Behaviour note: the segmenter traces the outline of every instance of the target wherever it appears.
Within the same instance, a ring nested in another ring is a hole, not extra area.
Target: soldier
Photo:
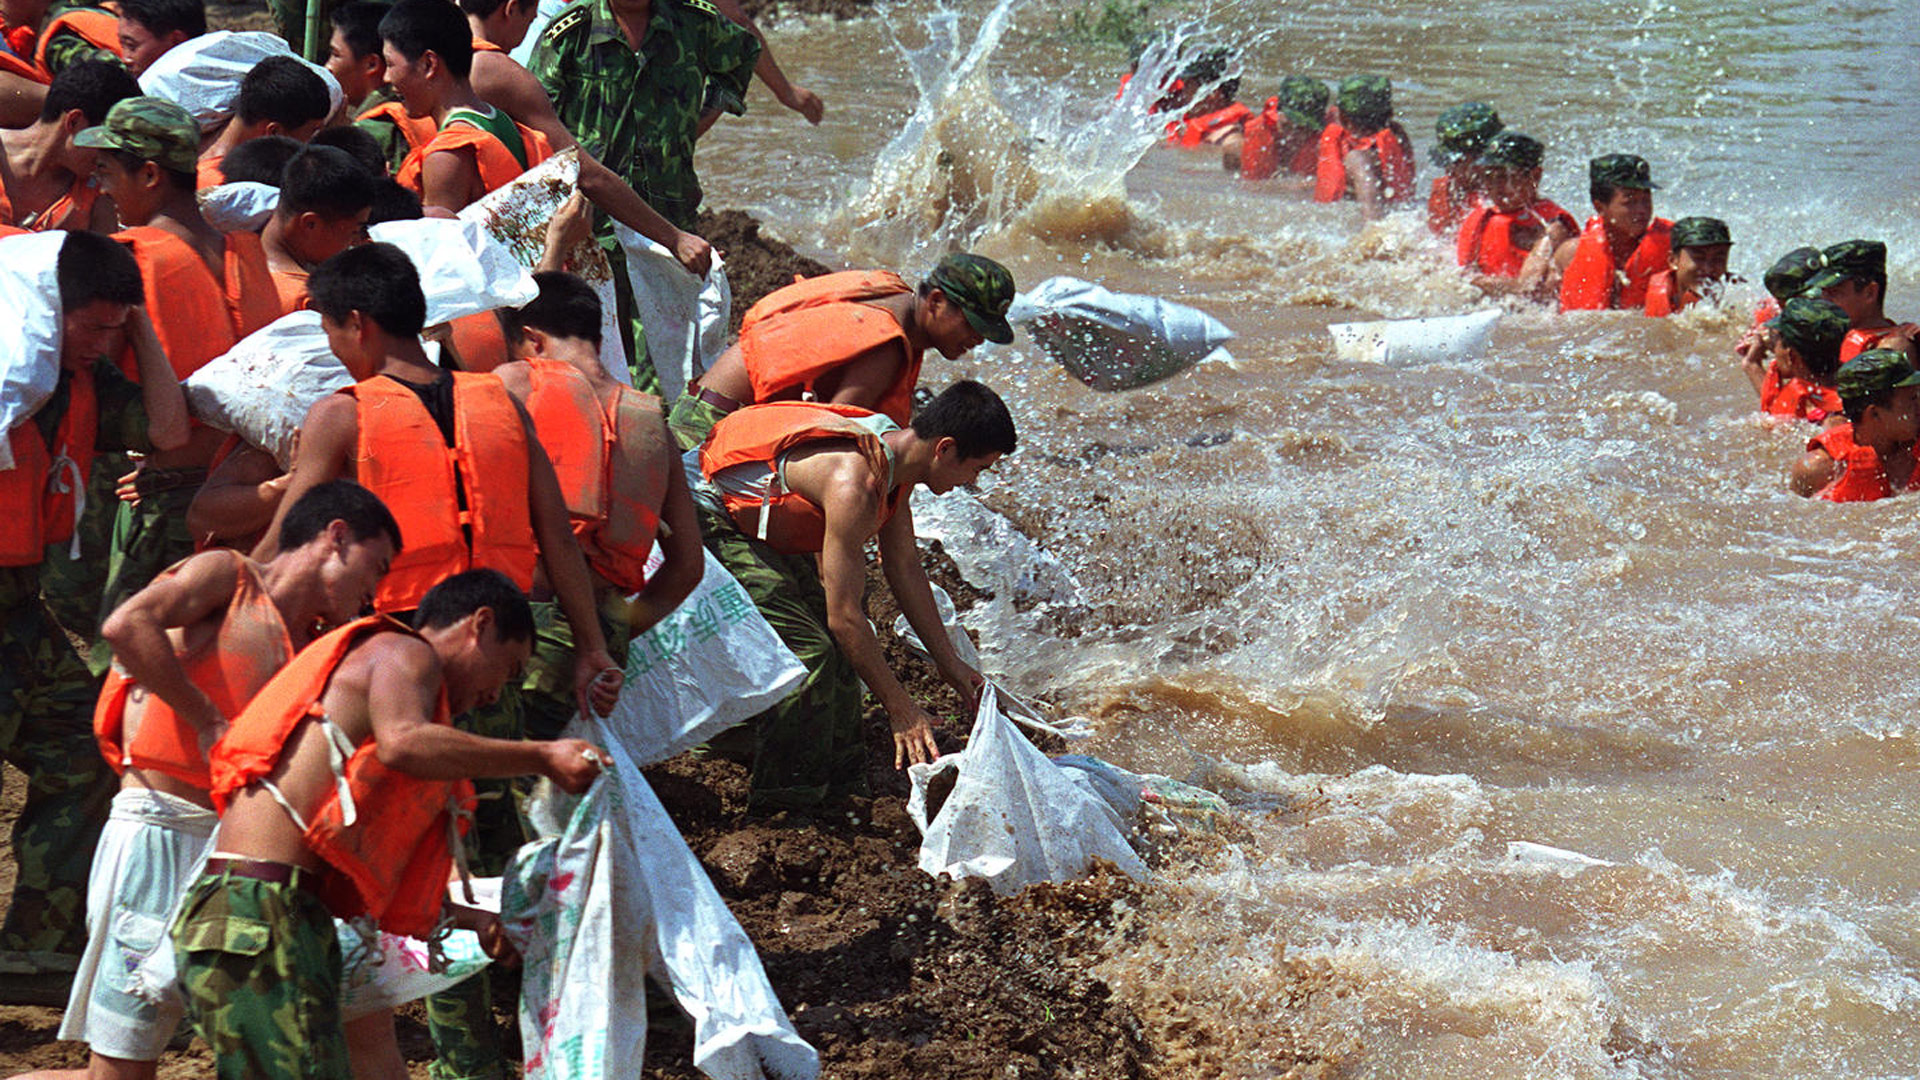
[[[15,467],[0,472],[0,609],[0,748],[29,778],[28,796],[11,834],[18,875],[0,938],[0,983],[16,993],[34,990],[21,976],[72,973],[85,944],[84,917],[87,873],[111,788],[88,724],[99,686],[52,620],[40,597],[40,565],[47,546],[69,542],[74,532],[74,500],[86,486],[98,450],[146,450],[184,446],[188,436],[186,403],[144,312],[140,268],[124,246],[95,233],[74,232],[0,241],[0,265],[37,273],[48,259],[58,260],[44,301],[59,304],[60,336],[58,385],[50,399],[6,434]],[[138,364],[139,384],[125,377],[113,360],[123,336],[130,341]]]
[[[1825,429],[1810,443],[1809,454],[1794,468],[1793,485],[1796,493],[1806,493],[1807,485],[1825,480],[1812,490],[1819,498],[1836,502],[1876,501],[1908,490],[1915,464],[1914,447],[1920,428],[1920,378],[1903,351],[1871,348],[1841,366],[1836,379],[1847,422]]]
[[[235,114],[200,156],[197,170],[198,186],[203,189],[225,182],[220,165],[226,155],[241,144],[266,136],[285,136],[304,145],[319,129],[333,109],[330,93],[324,81],[310,66],[290,56],[272,56],[258,62],[241,80],[235,103]]]
[[[1480,102],[1467,102],[1444,109],[1436,120],[1437,143],[1430,152],[1430,160],[1445,171],[1433,181],[1428,206],[1428,228],[1436,234],[1444,236],[1454,232],[1463,222],[1484,189],[1480,156],[1485,146],[1504,126],[1493,106]]]
[[[1560,271],[1559,310],[1643,309],[1649,281],[1669,265],[1671,222],[1654,216],[1652,192],[1659,187],[1650,179],[1650,168],[1645,159],[1629,154],[1608,154],[1590,160],[1590,196],[1595,213],[1588,219],[1579,236],[1560,243],[1553,260]]]
[[[1340,81],[1336,98],[1338,118],[1321,132],[1314,196],[1317,202],[1335,202],[1350,198],[1358,202],[1363,218],[1371,221],[1381,216],[1389,205],[1415,197],[1413,147],[1404,129],[1394,118],[1390,79],[1381,75],[1354,75]]]
[[[1237,171],[1243,180],[1263,180],[1273,177],[1283,169],[1292,177],[1314,177],[1317,166],[1318,145],[1332,91],[1325,82],[1308,76],[1290,75],[1282,80],[1277,97],[1270,99],[1260,115],[1248,119],[1239,135],[1231,135],[1222,141],[1224,167],[1229,171]]]
[[[617,174],[675,228],[692,233],[702,196],[693,161],[696,138],[723,113],[744,114],[744,100],[760,51],[759,39],[729,20],[707,0],[583,0],[562,11],[542,34],[529,63],[563,124],[593,157]],[[610,220],[601,215],[595,234],[612,261],[619,324],[636,385],[644,390],[658,387],[650,364],[646,364],[644,330],[636,326],[629,274]]]
[[[1886,283],[1886,246],[1883,242],[1855,239],[1833,245],[1822,251],[1820,266],[1807,281],[1808,294],[1816,292],[1848,313],[1851,328],[1841,351],[1842,364],[1870,348],[1889,348],[1907,353],[1911,359],[1918,350],[1915,339],[1920,338],[1920,325],[1896,322],[1884,313]]]
[[[1821,423],[1840,414],[1843,406],[1836,387],[1839,352],[1848,328],[1845,313],[1831,302],[1817,298],[1795,296],[1788,299],[1779,314],[1764,326],[1778,342],[1772,365],[1762,372],[1758,364],[1745,364],[1746,373],[1758,393],[1761,412]]]
[[[1727,261],[1732,243],[1727,225],[1719,219],[1695,216],[1683,218],[1674,223],[1670,236],[1669,268],[1655,275],[1649,283],[1644,311],[1649,317],[1665,317],[1699,302],[1703,290],[1716,287],[1727,278]]]
[[[0,129],[0,223],[32,231],[66,228],[91,228],[102,233],[113,230],[111,206],[97,203],[98,187],[93,178],[94,152],[74,145],[74,137],[87,127],[100,124],[115,103],[140,94],[137,82],[117,63],[92,61],[72,66],[54,78],[39,117],[33,125],[20,129]]]
[[[139,77],[161,56],[178,44],[206,33],[206,19],[203,0],[120,0],[118,35],[121,55],[131,74]]]

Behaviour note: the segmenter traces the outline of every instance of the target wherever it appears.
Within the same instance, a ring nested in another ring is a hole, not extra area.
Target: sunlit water
[[[1005,392],[1021,424],[1022,448],[988,480],[986,495],[1072,570],[1077,603],[995,604],[984,628],[989,660],[1012,685],[1100,721],[1100,754],[1234,792],[1254,833],[1223,867],[1167,882],[1176,902],[1155,932],[1169,964],[1143,953],[1122,980],[1175,983],[1214,1028],[1235,1072],[1266,1076],[1286,1027],[1347,1053],[1344,1075],[1391,1077],[1920,1076],[1920,720],[1920,618],[1914,502],[1832,507],[1786,495],[1783,474],[1807,432],[1761,422],[1729,350],[1758,292],[1673,319],[1510,312],[1484,358],[1399,369],[1336,360],[1325,324],[1484,307],[1411,212],[1365,228],[1350,206],[1316,207],[1283,185],[1238,183],[1209,156],[1157,148],[1109,104],[1125,54],[1060,40],[1058,7],[978,4],[943,18],[918,5],[863,24],[788,24],[772,34],[789,73],[828,100],[828,125],[813,131],[762,94],[703,142],[700,166],[712,206],[749,206],[801,246],[920,274],[947,245],[966,244],[1007,261],[1024,283],[1064,272],[1201,306],[1236,329],[1236,358],[1129,395],[1094,395],[1022,342],[928,369],[929,381],[978,376]],[[1250,49],[1244,98],[1263,99],[1285,73],[1387,72],[1423,160],[1440,107],[1478,97],[1548,145],[1546,193],[1584,218],[1586,157],[1631,150],[1652,160],[1662,216],[1710,213],[1732,223],[1735,269],[1753,279],[1785,249],[1866,235],[1892,248],[1891,315],[1920,316],[1920,165],[1913,8],[1852,0],[1820,5],[1502,2],[1461,6],[1314,2],[1181,11]],[[1317,970],[1325,991],[1285,1002],[1273,996],[1279,957]],[[1602,866],[1508,848],[1518,841],[1579,852]]]

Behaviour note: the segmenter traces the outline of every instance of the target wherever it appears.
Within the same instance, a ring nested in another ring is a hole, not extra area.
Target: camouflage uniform
[[[171,932],[189,1021],[216,1056],[216,1075],[224,1080],[268,1079],[347,1080],[352,1074],[339,1010],[343,962],[332,915],[318,897],[294,883],[283,884],[207,872],[191,887]]]
[[[48,42],[45,52],[46,67],[50,75],[57,76],[75,63],[91,60],[107,61],[124,66],[124,60],[113,50],[99,47],[77,32],[63,27],[55,32]],[[95,10],[111,15],[115,14],[90,4],[69,3],[50,6],[47,17],[50,21],[65,13],[78,10]]]
[[[561,120],[590,153],[630,184],[656,210],[681,230],[692,230],[702,195],[694,168],[695,141],[701,116],[714,108],[739,116],[760,50],[759,39],[721,15],[707,0],[655,0],[645,37],[636,52],[614,18],[608,0],[577,0],[553,19],[536,44],[528,68],[543,84]],[[645,357],[644,332],[637,326],[625,260],[609,218],[599,214],[596,235],[612,262],[619,322],[637,388],[657,393],[658,381]]]
[[[94,675],[103,675],[110,664],[110,649],[99,636],[103,597],[108,574],[112,531],[119,501],[116,490],[119,477],[131,471],[132,463],[124,453],[110,452],[96,455],[81,517],[76,529],[80,544],[77,558],[68,542],[48,545],[40,569],[41,592],[51,614],[70,635],[94,644],[85,658]]]
[[[706,546],[741,583],[763,615],[808,672],[807,678],[791,696],[749,721],[753,740],[752,786],[748,806],[755,811],[812,808],[840,795],[865,794],[865,752],[861,728],[864,686],[828,628],[827,600],[814,553],[784,554],[740,531],[730,518],[703,505],[697,509]]]
[[[109,562],[100,610],[102,620],[127,598],[142,589],[163,571],[193,553],[193,539],[186,527],[187,509],[209,472],[204,468],[159,469],[143,466],[135,481],[140,500],[136,503],[119,502],[113,528]]]
[[[387,161],[390,174],[397,174],[412,150],[398,124],[388,117],[366,117],[368,112],[383,105],[399,101],[399,95],[389,86],[383,84],[372,91],[358,106],[355,115],[354,125],[374,137]]]
[[[0,567],[0,719],[0,744],[6,759],[27,775],[28,796],[11,834],[19,872],[0,937],[0,950],[79,956],[86,944],[85,895],[93,852],[116,784],[92,737],[91,718],[100,687],[55,622],[41,596],[41,566]],[[138,388],[111,363],[98,360],[93,369],[98,421],[96,448],[103,450],[147,449],[146,419]],[[31,418],[44,435],[56,431],[69,406],[71,381],[63,376],[53,396]]]
[[[669,430],[681,452],[693,450],[703,444],[715,425],[726,415],[717,406],[692,393],[683,395],[672,405],[667,421]]]

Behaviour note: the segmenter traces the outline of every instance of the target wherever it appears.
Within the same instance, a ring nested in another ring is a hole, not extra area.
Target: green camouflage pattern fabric
[[[332,915],[317,897],[295,886],[217,874],[204,874],[192,885],[171,932],[189,1023],[216,1055],[216,1076],[224,1080],[345,1080],[352,1076],[339,1008],[343,963]]]
[[[136,481],[140,494],[138,503],[120,501],[114,521],[106,579],[100,612],[103,619],[127,598],[142,589],[167,568],[192,554],[194,545],[186,524],[187,508],[208,474],[204,468],[164,469],[142,468]]]
[[[88,148],[121,150],[147,161],[152,161],[171,171],[194,174],[198,162],[200,140],[198,127],[190,114],[180,105],[157,97],[142,96],[120,100],[112,106],[102,124],[84,129],[74,137],[74,145]]]
[[[28,777],[26,799],[10,833],[18,873],[0,935],[0,950],[81,955],[86,943],[86,887],[94,851],[116,784],[93,739],[91,721],[101,684],[80,659],[41,601],[39,576],[36,567],[0,567],[0,721],[0,755]]]
[[[1437,145],[1430,150],[1430,159],[1442,167],[1472,158],[1482,152],[1490,140],[1503,129],[1504,125],[1494,108],[1483,102],[1466,102],[1451,106],[1441,112],[1436,121]]]
[[[1617,189],[1659,190],[1659,186],[1650,179],[1650,164],[1644,158],[1630,154],[1609,154],[1590,159],[1590,187],[1606,186]]]
[[[1767,327],[1774,329],[1789,346],[1801,353],[1837,354],[1850,328],[1849,316],[1837,305],[1824,299],[1794,296],[1785,300],[1780,314],[1767,323]]]
[[[1316,131],[1324,129],[1326,109],[1331,97],[1331,88],[1322,80],[1302,75],[1291,75],[1283,78],[1277,95],[1281,111],[1294,125]]]
[[[718,406],[699,398],[696,394],[690,393],[681,396],[670,409],[667,421],[668,429],[682,453],[690,451],[703,444],[713,428],[725,415]]]
[[[1715,218],[1699,216],[1688,216],[1675,221],[1670,234],[1670,241],[1673,251],[1688,247],[1732,245],[1730,230],[1724,221]]]
[[[1013,340],[1013,331],[1005,315],[1016,293],[1012,274],[1000,263],[982,256],[962,252],[945,255],[929,274],[928,281],[959,307],[969,324],[989,341],[1005,345]]]
[[[423,1000],[429,1034],[436,1055],[427,1068],[430,1080],[507,1080],[506,1058],[492,1013],[492,969],[488,968],[448,990],[426,996]]]
[[[1341,80],[1337,90],[1337,102],[1342,114],[1350,120],[1363,126],[1382,126],[1392,118],[1391,82],[1388,77],[1380,75],[1352,75]]]
[[[730,519],[701,506],[698,511],[706,546],[739,581],[769,623],[809,673],[791,696],[747,722],[753,745],[749,809],[756,812],[815,808],[832,799],[866,792],[866,756],[862,733],[863,685],[828,628],[826,598],[814,554],[784,554],[741,532]]]
[[[1779,301],[1804,294],[1807,290],[1809,280],[1820,267],[1822,254],[1819,250],[1811,247],[1800,247],[1780,258],[1763,276],[1763,283],[1769,294]]]
[[[694,168],[695,139],[702,114],[713,109],[740,115],[760,46],[758,39],[720,14],[707,0],[655,0],[647,31],[637,51],[629,45],[606,0],[577,0],[554,18],[537,42],[528,67],[545,88],[561,120],[587,150],[624,179],[660,213],[680,229],[691,229],[703,195]],[[604,245],[612,247],[612,223],[601,214],[598,234]]]
[[[48,39],[45,51],[46,66],[49,74],[56,77],[75,63],[91,60],[101,60],[124,66],[124,60],[113,50],[97,46],[75,31],[62,27]],[[110,15],[114,13],[90,4],[69,3],[51,5],[47,15],[49,22],[65,13],[80,10],[95,10]]]
[[[356,111],[354,125],[372,135],[387,161],[389,174],[397,174],[412,149],[397,123],[385,116],[368,118],[366,114],[377,107],[399,101],[398,94],[389,86],[383,85],[374,89],[360,104]]]
[[[1851,279],[1868,279],[1885,278],[1886,245],[1880,241],[1853,239],[1831,245],[1822,252],[1820,266],[1808,281],[1807,288],[1814,290],[1824,289]]]
[[[1904,351],[1889,349],[1871,349],[1862,352],[1840,367],[1837,378],[1837,390],[1843,402],[1867,398],[1887,390],[1910,386],[1920,385],[1920,373],[1916,372]]]
[[[1533,169],[1539,167],[1544,155],[1544,145],[1538,140],[1525,134],[1509,130],[1503,130],[1491,137],[1480,152],[1480,163],[1485,166],[1515,169]]]

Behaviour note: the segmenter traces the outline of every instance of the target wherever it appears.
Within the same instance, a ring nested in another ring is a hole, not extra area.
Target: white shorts
[[[58,1039],[85,1041],[95,1053],[132,1061],[156,1061],[173,1036],[184,1012],[176,997],[157,1005],[136,993],[134,971],[158,947],[167,943],[168,921],[198,867],[219,820],[215,813],[185,800],[149,789],[125,789],[116,793],[91,866],[88,885],[88,944],[77,971]]]

